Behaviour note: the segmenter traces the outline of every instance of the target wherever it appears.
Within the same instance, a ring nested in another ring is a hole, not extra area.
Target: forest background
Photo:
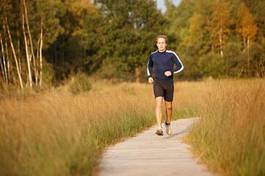
[[[159,34],[166,34],[169,38],[169,44],[168,49],[176,51],[186,68],[184,72],[179,75],[177,79],[196,80],[208,77],[218,78],[237,77],[264,77],[265,73],[265,20],[264,15],[265,2],[261,0],[226,0],[222,1],[216,0],[182,0],[177,7],[169,0],[165,1],[166,11],[162,13],[156,6],[156,1],[150,0],[98,0],[94,1],[82,0],[33,0],[29,1],[23,0],[16,1],[8,0],[1,0],[0,6],[0,87],[7,88],[13,87],[22,89],[26,87],[32,88],[57,86],[64,83],[75,75],[86,75],[98,78],[141,82],[146,80],[146,64],[148,55],[155,50],[155,37]]]

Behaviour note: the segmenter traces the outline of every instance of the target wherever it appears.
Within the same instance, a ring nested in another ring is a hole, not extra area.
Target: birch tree
[[[230,21],[229,11],[227,3],[222,1],[219,1],[215,3],[212,8],[212,13],[210,19],[208,28],[210,35],[213,47],[213,48],[217,48],[219,53],[222,58],[224,54],[224,45],[225,45],[228,38]]]
[[[1,69],[1,73],[4,81],[7,83],[9,82],[8,79],[8,71],[7,62],[6,58],[7,59],[5,55],[4,45],[2,37],[2,35],[0,32],[0,41],[1,57],[0,63]]]
[[[26,13],[24,10],[21,15],[22,17],[22,27],[24,42],[26,57],[27,66],[28,74],[28,80],[30,88],[32,88],[32,81],[31,66],[31,57],[29,51],[29,41],[26,34],[25,23]],[[23,10],[24,8],[24,0],[23,1]]]
[[[16,51],[14,47],[13,41],[12,38],[9,27],[8,23],[7,18],[5,18],[4,23],[4,30],[5,28],[8,34],[9,43],[11,48],[12,52],[16,67],[18,77],[19,81],[20,88],[23,89],[24,87],[22,78],[20,69],[19,68],[17,56]]]
[[[238,20],[236,26],[236,30],[240,35],[242,39],[243,47],[243,51],[247,50],[247,69],[249,72],[250,68],[250,47],[251,43],[254,39],[257,33],[257,26],[252,15],[251,14],[249,10],[244,3],[241,3],[239,8],[238,11]]]

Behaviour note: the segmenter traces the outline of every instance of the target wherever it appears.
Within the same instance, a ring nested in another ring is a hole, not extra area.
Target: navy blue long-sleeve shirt
[[[148,77],[153,77],[154,79],[161,80],[173,80],[173,73],[177,73],[183,70],[185,68],[184,67],[181,61],[175,52],[168,50],[167,50],[163,52],[159,52],[158,50],[156,51],[151,53],[151,54],[148,59],[147,68],[147,73]],[[168,77],[163,74],[167,71],[171,71],[172,75]]]

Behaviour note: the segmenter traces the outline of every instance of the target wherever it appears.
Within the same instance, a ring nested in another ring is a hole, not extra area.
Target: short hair
[[[157,42],[157,41],[160,37],[161,38],[165,39],[166,44],[168,41],[168,39],[166,35],[157,35],[156,40],[156,44]]]

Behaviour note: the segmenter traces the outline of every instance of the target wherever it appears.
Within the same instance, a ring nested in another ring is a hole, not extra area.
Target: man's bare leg
[[[165,120],[166,132],[169,136],[170,134],[171,136],[172,132],[170,124],[172,119],[172,102],[165,101],[166,116]]]
[[[166,115],[165,122],[170,123],[171,123],[172,117],[172,102],[165,101],[165,102]]]
[[[162,126],[161,122],[162,124],[162,109],[163,97],[156,97],[156,107],[155,111],[156,113],[156,117],[158,128],[161,128]]]

